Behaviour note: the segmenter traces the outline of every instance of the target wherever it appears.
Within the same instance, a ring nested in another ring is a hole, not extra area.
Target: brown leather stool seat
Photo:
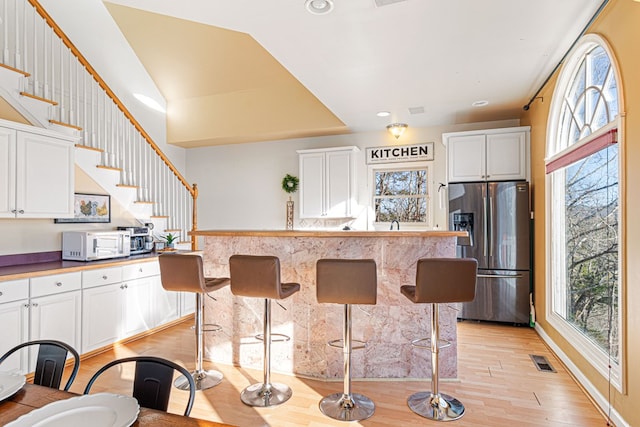
[[[371,399],[363,395],[351,392],[351,363],[352,337],[351,304],[376,304],[377,296],[377,277],[375,261],[370,259],[322,259],[317,261],[316,268],[316,285],[317,299],[319,303],[331,303],[344,304],[343,335],[342,344],[344,359],[344,369],[343,392],[331,394],[321,399],[319,406],[321,411],[329,417],[343,421],[357,421],[369,418],[375,412],[375,404]]]
[[[263,364],[264,382],[253,384],[245,388],[241,393],[241,401],[250,406],[263,407],[274,406],[285,402],[292,396],[292,390],[287,385],[278,383],[270,383],[270,350],[272,338],[271,329],[271,301],[274,299],[278,300],[287,298],[300,290],[300,283],[281,283],[279,257],[272,256],[232,255],[229,260],[229,264],[231,280],[231,291],[234,295],[246,297],[264,298],[263,344],[264,348]]]
[[[431,327],[430,346],[432,357],[432,390],[428,392],[419,392],[410,396],[407,402],[409,407],[417,414],[436,421],[451,421],[462,417],[465,409],[462,403],[454,397],[439,392],[438,370],[439,344],[439,320],[438,303],[455,303],[472,301],[475,297],[477,266],[477,260],[469,258],[427,258],[417,261],[416,286],[406,285],[401,286],[401,293],[415,303],[431,303]],[[413,345],[421,346],[416,343],[424,340],[414,340]]]
[[[179,292],[192,292],[196,294],[195,328],[196,340],[196,367],[192,374],[197,390],[202,390],[210,388],[220,383],[223,377],[221,372],[213,370],[206,371],[202,369],[203,362],[203,325],[204,301],[203,294],[212,292],[221,289],[229,284],[229,278],[208,278],[204,276],[202,256],[190,254],[163,254],[158,257],[160,268],[162,285],[165,290]],[[188,380],[182,376],[177,378],[174,384],[179,389],[188,390],[190,386]]]

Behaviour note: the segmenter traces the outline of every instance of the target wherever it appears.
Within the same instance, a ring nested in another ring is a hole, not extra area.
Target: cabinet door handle
[[[25,211],[21,209],[19,210],[18,211],[19,214],[24,214],[25,212]]]
[[[121,285],[120,288],[123,289],[125,288],[125,285]]]
[[[142,273],[143,272],[143,268],[139,268],[139,272]]]
[[[0,291],[0,296],[4,295],[2,294],[4,293]]]
[[[38,307],[38,303],[32,303],[31,305],[34,307]]]
[[[125,289],[128,288],[128,285],[126,284],[124,285]]]
[[[23,308],[29,308],[30,305],[27,303],[26,302],[23,306],[25,307]]]
[[[102,278],[103,280],[107,280],[108,276],[107,275],[103,275]]]
[[[12,209],[11,212],[11,213],[15,213],[13,214],[17,213],[17,210],[16,209]]]
[[[61,282],[56,282],[55,286],[56,285],[58,287],[64,286],[63,285],[63,283]]]

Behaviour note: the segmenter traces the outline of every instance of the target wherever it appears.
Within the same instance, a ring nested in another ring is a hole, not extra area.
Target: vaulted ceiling
[[[186,147],[260,141],[381,130],[396,120],[417,127],[518,118],[529,101],[600,6],[603,0],[334,0],[335,9],[327,15],[312,15],[304,8],[304,0],[106,0],[105,6],[167,102],[167,142]],[[488,101],[486,107],[472,107],[474,101]],[[378,110],[392,113],[388,118],[376,117]]]

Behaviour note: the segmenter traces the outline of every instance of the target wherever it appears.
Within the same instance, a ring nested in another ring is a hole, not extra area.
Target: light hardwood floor
[[[459,348],[459,380],[440,382],[440,391],[457,397],[467,407],[463,418],[447,425],[466,426],[551,426],[568,427],[607,426],[606,420],[532,329],[528,328],[469,322],[460,322],[458,326]],[[304,379],[272,373],[272,381],[286,383],[293,388],[293,397],[283,405],[269,408],[251,408],[240,402],[239,393],[248,384],[263,380],[261,371],[205,362],[205,368],[214,368],[223,372],[226,377],[220,385],[197,394],[192,416],[244,427],[273,426],[307,426],[311,427],[352,425],[381,426],[442,425],[416,415],[406,406],[406,399],[412,392],[429,390],[430,381],[354,381],[352,389],[373,399],[376,405],[375,413],[370,419],[357,423],[344,423],[327,418],[318,410],[318,400],[325,395],[342,391],[342,382],[328,382]],[[138,354],[153,355],[172,359],[190,369],[194,367],[194,334],[189,321],[161,332],[83,361],[80,372],[70,391],[81,393],[92,373],[109,360]],[[91,392],[104,391],[131,393],[117,377],[131,377],[125,370],[96,384]],[[557,372],[538,372],[530,358],[530,354],[545,355]],[[183,413],[186,392],[173,389],[170,412]],[[341,357],[341,352],[336,350],[336,357]]]

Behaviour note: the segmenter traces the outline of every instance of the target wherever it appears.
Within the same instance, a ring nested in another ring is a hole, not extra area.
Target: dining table
[[[54,402],[63,400],[75,397],[80,395],[73,393],[28,383],[12,396],[0,402],[0,426],[3,426],[23,415]],[[232,427],[232,425],[167,413],[162,411],[141,407],[136,421],[131,426],[175,427],[192,426],[203,426]]]

